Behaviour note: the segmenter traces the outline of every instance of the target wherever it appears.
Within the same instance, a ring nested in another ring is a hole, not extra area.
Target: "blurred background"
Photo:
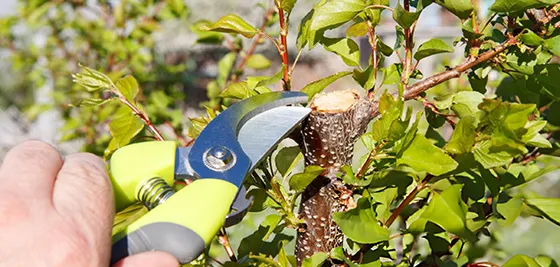
[[[246,49],[250,44],[250,40],[235,38],[212,40],[216,36],[207,36],[206,41],[197,30],[197,22],[203,19],[214,21],[226,14],[235,13],[254,25],[261,25],[270,4],[269,0],[187,0],[148,1],[134,0],[123,1],[95,0],[32,0],[26,1],[0,0],[0,162],[10,148],[26,139],[41,139],[59,148],[64,154],[85,150],[101,155],[110,139],[105,121],[110,119],[109,114],[101,114],[93,107],[74,108],[87,93],[73,84],[71,74],[79,72],[79,63],[104,72],[114,79],[130,74],[138,80],[142,89],[139,99],[155,124],[170,139],[186,136],[194,124],[189,118],[204,115],[204,106],[215,106],[219,89],[211,82],[219,76],[221,58],[231,51],[231,46]],[[532,217],[520,217],[515,223],[507,227],[498,240],[486,240],[496,251],[486,256],[490,260],[498,262],[509,255],[521,253],[531,256],[546,254],[560,261],[560,228],[547,221]],[[294,91],[310,82],[337,72],[349,69],[338,56],[319,48],[303,50],[292,79]],[[442,38],[450,44],[461,34],[460,20],[437,5],[431,5],[421,15],[415,35],[417,45],[433,37]],[[464,57],[463,47],[455,46],[455,53],[423,59],[419,67],[425,77],[460,62]],[[244,75],[272,75],[280,69],[281,61],[275,48],[266,40],[255,49],[270,61],[267,67],[252,66],[245,70]],[[299,22],[317,1],[298,0],[290,19],[292,23],[288,35],[290,62],[294,61],[298,51],[295,45]],[[532,182],[526,188],[547,197],[560,197],[560,172],[554,172]],[[384,42],[391,45],[395,42],[395,25],[391,19],[382,19],[376,31]],[[235,229],[231,235],[234,244],[257,228],[264,216],[254,216],[252,220]],[[467,79],[456,79],[432,89],[434,95],[469,87]],[[348,76],[332,84],[328,90],[360,87]],[[479,0],[479,17],[484,18],[492,1]],[[368,51],[369,45],[366,38],[357,39],[362,51]],[[279,33],[278,26],[271,26],[267,32],[274,37]],[[395,55],[384,63],[385,67],[398,60]],[[367,65],[368,53],[362,52],[362,64]],[[343,32],[329,31],[326,35],[341,36]],[[504,77],[490,76],[496,85]],[[481,248],[480,254],[485,254],[487,248]],[[383,16],[390,17],[391,12],[384,12]],[[514,93],[503,98],[515,98]],[[152,113],[163,108],[168,111]],[[274,89],[281,89],[278,83]]]

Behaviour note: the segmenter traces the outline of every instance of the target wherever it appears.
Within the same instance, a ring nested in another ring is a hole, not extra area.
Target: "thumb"
[[[156,251],[146,252],[138,254],[133,255],[125,258],[112,265],[112,267],[178,267],[179,265],[176,259],[171,255],[167,253]]]

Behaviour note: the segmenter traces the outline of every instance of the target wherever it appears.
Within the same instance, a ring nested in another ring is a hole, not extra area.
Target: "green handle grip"
[[[174,181],[174,169],[176,150],[176,144],[172,141],[151,141],[128,145],[117,150],[110,159],[110,176],[114,191],[116,211],[118,212],[138,201],[137,196],[138,191],[145,181],[154,177],[162,178],[168,185],[172,185]]]
[[[187,263],[199,256],[217,233],[223,224],[238,190],[236,186],[226,181],[218,179],[200,179],[195,181],[169,198],[166,202],[158,206],[130,225],[122,232],[114,236],[112,262],[115,262],[129,255],[154,250],[167,252],[175,256],[180,263]]]

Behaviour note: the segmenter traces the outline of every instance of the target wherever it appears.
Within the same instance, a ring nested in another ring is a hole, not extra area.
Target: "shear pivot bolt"
[[[215,171],[224,171],[232,167],[235,163],[235,157],[234,153],[230,150],[224,147],[215,147],[210,149],[205,153],[204,160],[205,165],[209,168]]]

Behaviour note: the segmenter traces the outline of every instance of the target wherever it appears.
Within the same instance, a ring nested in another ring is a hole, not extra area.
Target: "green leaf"
[[[398,63],[400,64],[392,64],[388,67],[384,69],[383,70],[384,75],[383,80],[383,84],[394,84],[400,82],[401,75],[402,71],[402,64]]]
[[[424,136],[417,134],[413,141],[403,153],[401,158],[397,158],[397,164],[400,165],[404,164],[409,166],[418,171],[425,171],[433,175],[440,175],[451,171],[458,167],[458,163],[445,153],[439,148],[434,145],[427,139]]]
[[[250,56],[247,60],[247,66],[252,68],[255,69],[266,69],[270,67],[271,65],[271,61],[263,55],[258,53]]]
[[[471,0],[435,0],[434,2],[439,5],[443,7],[461,19],[467,19],[470,15],[474,9],[473,4],[472,6]]]
[[[534,258],[537,263],[542,267],[558,267],[558,265],[555,260],[547,256],[541,255],[538,256]]]
[[[343,212],[339,212],[333,213],[333,218],[336,222],[344,234],[349,238],[354,241],[365,244],[370,244],[388,240],[389,236],[389,231],[380,225],[372,208],[372,205],[367,197],[363,197],[358,200],[356,208]]]
[[[319,4],[315,7],[315,11],[310,26],[310,31],[316,31],[335,28],[347,22],[355,17],[367,7],[366,2],[362,0],[340,0],[336,1],[327,1]]]
[[[283,10],[289,14],[292,10],[297,0],[279,0],[280,6]]]
[[[245,99],[258,94],[253,90],[248,88],[247,82],[237,82],[229,85],[225,90],[220,93],[219,97],[226,98]]]
[[[223,34],[218,32],[216,32],[206,31],[205,29],[212,25],[212,22],[211,22],[207,20],[202,20],[198,21],[194,24],[190,26],[190,30],[198,36],[196,43],[205,44],[220,44],[223,42],[224,38]]]
[[[399,1],[394,9],[392,14],[393,18],[399,25],[405,29],[407,29],[411,27],[414,22],[418,20],[420,14],[419,10],[418,12],[412,12],[406,11],[401,5]]]
[[[266,233],[265,234],[262,238],[263,241],[268,240],[270,236],[274,231],[282,219],[282,216],[278,214],[269,214],[261,224],[261,226],[267,229]]]
[[[356,23],[350,26],[346,31],[346,36],[349,37],[360,37],[366,35],[368,31],[367,23],[365,21],[361,21],[363,22]]]
[[[402,28],[397,25],[395,26],[396,36],[395,44],[393,49],[396,50],[402,47],[403,47],[404,41],[404,32]]]
[[[511,225],[517,218],[521,213],[521,209],[523,204],[523,200],[518,197],[510,197],[506,194],[502,192],[500,195],[498,200],[496,204],[496,208],[498,212],[501,217],[498,221],[499,225],[506,226]]]
[[[299,173],[295,174],[291,177],[289,181],[289,185],[291,190],[300,191],[304,189],[318,176],[325,170],[324,168],[317,166],[312,165],[305,167],[304,173]]]
[[[529,257],[524,255],[518,254],[513,257],[506,262],[502,267],[541,267],[536,261]]]
[[[369,185],[371,182],[373,178],[373,176],[368,176],[360,178],[357,178],[354,173],[351,166],[345,165],[341,167],[341,171],[345,174],[342,176],[342,180],[347,184],[364,187]]]
[[[538,133],[547,125],[547,121],[529,121],[525,127],[528,131],[521,137],[521,141],[527,144],[528,145],[536,147],[551,148],[552,146],[550,142],[545,138],[541,135]]]
[[[498,12],[514,12],[527,10],[527,9],[541,6],[545,5],[541,2],[543,1],[535,0],[518,0],[514,1],[510,0],[496,0],[492,6],[490,8],[491,11]]]
[[[240,34],[247,38],[251,38],[258,33],[257,29],[245,21],[237,15],[233,14],[229,14],[222,17],[217,21],[213,24],[206,27],[205,26],[205,30],[211,31]]]
[[[529,29],[526,29],[526,32],[522,34],[521,35],[521,39],[524,44],[535,47],[540,45],[544,43],[546,41],[545,40],[535,33]]]
[[[466,204],[461,200],[461,191],[462,185],[457,184],[449,187],[440,193],[434,191],[431,199],[425,211],[421,215],[421,217],[438,225],[447,231],[463,238],[464,238],[474,242],[477,238],[471,231],[466,228],[466,216],[468,209]]]
[[[282,79],[284,72],[285,66],[282,66],[282,67],[277,73],[272,76],[269,77],[265,76],[256,76],[248,77],[247,79],[247,83],[249,87],[249,88],[254,89],[260,87],[267,86],[273,84]]]
[[[525,198],[525,203],[534,209],[538,211],[541,215],[545,217],[556,225],[560,226],[560,198]]]
[[[87,99],[82,99],[78,100],[75,104],[70,104],[70,106],[79,107],[90,107],[102,105],[112,100],[113,100],[113,98],[105,99],[85,98]]]
[[[546,40],[545,43],[546,48],[552,53],[557,56],[560,56],[560,35],[558,35],[554,37]]]
[[[220,89],[224,87],[236,59],[236,53],[232,52],[231,52],[222,57],[218,63],[218,75],[216,79],[217,84]]]
[[[291,170],[296,163],[303,158],[303,156],[299,147],[300,146],[295,146],[291,147],[285,147],[281,149],[278,153],[275,158],[276,168],[283,177],[287,175]]]
[[[381,38],[378,35],[377,40],[377,47],[380,52],[384,55],[388,57],[388,56],[392,55],[393,51],[394,51],[393,48],[392,48],[383,42]]]
[[[373,66],[369,65],[367,69],[363,71],[358,70],[360,69],[355,69],[353,70],[353,74],[352,76],[357,83],[361,85],[364,89],[368,90],[374,87],[375,83],[375,77],[373,71]]]
[[[314,14],[315,13],[315,9],[311,9],[302,19],[298,27],[298,35],[296,41],[296,48],[299,50],[303,49],[309,41],[309,39],[314,39],[315,32],[311,32],[310,29],[311,22]]]
[[[492,145],[492,140],[485,140],[475,144],[473,151],[474,158],[485,168],[488,169],[495,167],[506,165],[516,154],[511,152],[507,150],[499,150],[491,149]]]
[[[323,261],[324,262],[327,260],[328,256],[328,254],[324,252],[318,252],[312,256],[303,260],[302,265],[302,267],[319,267],[323,265]]]
[[[309,96],[309,99],[312,99],[315,94],[319,93],[323,90],[329,85],[335,81],[345,76],[352,74],[352,72],[350,71],[344,71],[326,77],[312,82],[303,87],[301,91],[305,93]]]
[[[475,32],[475,31],[473,28],[473,24],[472,19],[469,18],[469,19],[465,21],[462,25],[462,30],[464,37],[468,39],[468,40],[472,40],[477,39],[483,36],[485,34]]]
[[[352,66],[358,66],[360,59],[360,53],[359,48],[355,41],[351,39],[347,38],[324,38],[321,43],[327,51],[333,52],[341,57],[345,64]]]
[[[476,133],[476,120],[473,116],[469,116],[463,118],[458,122],[450,140],[446,145],[445,148],[446,151],[452,154],[460,154],[467,153],[471,151],[475,141]]]
[[[421,44],[418,49],[414,55],[415,60],[420,60],[424,58],[435,54],[453,52],[453,48],[441,40],[442,39],[433,38]]]
[[[104,153],[108,155],[120,148],[130,143],[133,137],[134,137],[144,128],[144,123],[136,116],[126,107],[122,106],[116,114],[117,118],[111,121],[109,125],[110,132],[113,137]]]
[[[383,140],[388,140],[392,133],[391,129],[394,123],[398,121],[402,114],[404,106],[404,101],[401,99],[394,99],[390,93],[386,91],[380,98],[378,107],[380,115],[377,120],[373,123],[372,128],[372,135],[374,139],[379,142]]]
[[[73,74],[73,82],[74,82],[84,87],[89,91],[92,92],[104,89],[111,89],[113,83],[110,78],[106,75],[98,71],[80,65],[83,70],[81,73]]]
[[[132,102],[133,102],[135,98],[139,91],[139,86],[136,80],[133,76],[129,75],[126,76],[116,81],[116,87],[123,95],[126,99]]]

